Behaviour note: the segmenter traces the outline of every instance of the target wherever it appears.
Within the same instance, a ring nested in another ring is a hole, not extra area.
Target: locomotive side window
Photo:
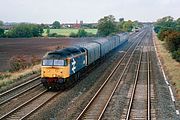
[[[52,66],[53,64],[53,60],[43,60],[42,65],[45,66]]]
[[[54,65],[57,66],[64,66],[65,65],[65,61],[63,60],[54,60]]]

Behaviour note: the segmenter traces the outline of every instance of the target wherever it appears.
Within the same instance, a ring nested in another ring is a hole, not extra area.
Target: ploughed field
[[[38,58],[42,58],[44,54],[49,51],[64,47],[82,42],[85,42],[89,40],[87,39],[69,38],[7,38],[9,39],[5,38],[4,39],[0,39],[0,64],[1,64],[0,68],[0,72],[2,72],[6,71],[10,69],[10,59],[15,56],[25,56],[26,59],[31,59],[33,56]]]

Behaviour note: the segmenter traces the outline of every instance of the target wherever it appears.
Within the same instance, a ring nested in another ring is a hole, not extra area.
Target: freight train
[[[122,34],[117,34],[113,36],[109,36],[109,37],[92,40],[90,42],[79,44],[74,45],[70,47],[58,50],[52,51],[48,53],[44,56],[42,60],[41,71],[41,81],[44,86],[48,89],[55,89],[55,90],[63,88],[63,89],[71,83],[77,80],[78,80],[82,73],[86,71],[88,66],[90,66],[100,59],[101,59],[108,53],[112,50],[121,45],[122,45],[128,41],[128,33],[120,33]]]

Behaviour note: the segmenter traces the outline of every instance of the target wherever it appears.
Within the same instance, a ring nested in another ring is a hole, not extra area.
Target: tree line
[[[124,18],[120,18],[119,21],[116,21],[115,17],[112,15],[108,15],[110,16],[106,16],[102,18],[98,21],[98,27],[97,25],[98,33],[97,32],[98,36],[106,36],[117,33],[122,32],[130,32],[134,29],[132,28],[139,28],[143,26],[142,24],[137,21],[130,21],[132,20],[125,21]]]
[[[48,28],[50,27],[48,26],[43,25],[45,24],[37,24],[25,23],[15,24],[12,29],[6,31],[2,28],[1,27],[2,25],[3,27],[3,21],[0,21],[0,38],[2,37],[5,38],[23,38],[38,37],[42,37],[42,33],[44,32],[43,29]],[[54,23],[53,21],[52,28],[57,29],[61,28],[60,27],[60,22],[56,21]]]
[[[1,28],[0,29],[0,37],[15,38],[27,38],[34,37],[38,37],[42,36],[43,30],[43,29],[40,25],[34,24],[25,23],[22,23],[15,25],[13,28],[5,32],[5,30]]]
[[[44,32],[43,29],[47,29],[46,34],[47,32],[48,37],[64,37],[66,36],[59,35],[56,33],[51,33],[50,31],[50,27],[44,24],[39,24],[21,23],[14,26],[13,27],[12,29],[6,31],[3,29],[1,27],[3,24],[2,20],[1,22],[0,20],[0,37],[15,38],[22,38],[37,37],[41,37],[43,32]],[[108,36],[109,35],[121,32],[130,32],[134,28],[142,27],[142,23],[141,25],[138,21],[130,21],[132,20],[125,21],[124,18],[120,18],[119,21],[116,21],[114,16],[113,15],[109,15],[102,18],[98,21],[98,23],[97,27],[98,31],[96,36]],[[71,32],[70,37],[90,37],[95,36],[91,33],[86,32],[84,28],[91,27],[93,26],[85,25],[87,26],[81,26],[83,27],[79,29],[77,33],[72,33]],[[62,28],[61,27],[61,25],[59,21],[54,21],[52,24],[51,28],[56,29]]]
[[[174,20],[174,18],[170,16],[167,16],[162,18],[157,20],[157,21],[154,25],[154,30],[157,34],[158,37],[161,41],[165,41],[165,46],[169,51],[170,53],[171,51],[172,57],[172,58],[179,62],[180,62],[180,18],[179,18],[176,20]]]

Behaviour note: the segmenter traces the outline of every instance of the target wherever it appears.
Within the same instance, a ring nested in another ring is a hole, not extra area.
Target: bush
[[[36,65],[40,63],[41,61],[42,60],[38,57],[34,55],[31,57],[31,61],[32,65]]]
[[[13,72],[21,70],[26,68],[31,65],[30,64],[29,62],[28,62],[26,57],[24,56],[15,56],[10,59],[10,63],[11,71]]]
[[[7,73],[1,73],[0,71],[0,80],[7,78],[9,78],[11,75]]]
[[[4,31],[5,33],[5,30],[1,28],[0,29],[0,38],[5,36]]]
[[[160,33],[159,32],[161,28],[160,26],[156,25],[154,26],[154,30],[156,33]]]
[[[172,58],[179,62],[180,62],[180,48],[176,51],[172,52]]]
[[[164,29],[160,29],[160,30],[157,36],[158,36],[158,38],[162,41],[164,41],[166,37],[170,34],[174,32],[174,30],[169,28],[162,28]]]
[[[79,29],[77,34],[79,38],[80,37],[87,37],[87,32],[83,29]]]
[[[49,36],[47,37],[56,37],[57,35],[57,33],[52,33],[47,35]]]
[[[180,48],[180,32],[176,31],[172,31],[168,32],[169,31],[165,32],[166,35],[164,39],[165,39],[165,42],[167,49],[171,52],[179,50],[177,49]]]
[[[87,37],[95,37],[96,35],[92,33],[87,33]]]
[[[52,33],[47,35],[49,36],[47,37],[64,37],[66,36],[55,33]]]
[[[69,36],[70,37],[78,37],[78,35],[76,33],[72,32],[71,32]]]

